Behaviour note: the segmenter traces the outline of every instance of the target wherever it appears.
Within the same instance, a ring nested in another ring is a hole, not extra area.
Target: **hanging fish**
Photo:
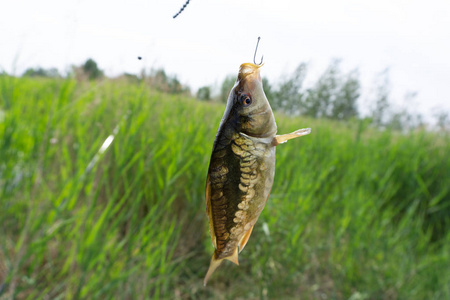
[[[273,184],[275,167],[275,146],[297,137],[310,134],[311,128],[301,129],[289,134],[281,135],[276,135],[277,127],[272,110],[263,90],[262,82],[259,70],[263,64],[244,63],[240,67],[236,82],[230,93],[225,111],[223,116],[214,143],[206,183],[206,209],[209,219],[209,225],[212,242],[215,249],[211,261],[209,269],[204,280],[204,285],[223,260],[227,259],[238,265],[238,255],[244,248],[251,234],[253,228],[268,199]]]

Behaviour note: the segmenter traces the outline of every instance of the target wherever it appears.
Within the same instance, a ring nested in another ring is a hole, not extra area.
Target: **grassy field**
[[[311,126],[312,134],[278,146],[276,173],[272,194],[240,259],[240,267],[227,262],[216,271],[206,288],[201,285],[213,250],[209,237],[204,197],[205,179],[213,140],[224,109],[223,105],[196,101],[182,96],[163,94],[142,85],[110,80],[92,83],[71,80],[16,78],[2,76],[0,84],[0,299],[352,299],[450,299],[450,136],[442,133],[417,132],[405,135],[388,131],[379,132],[361,122],[343,123],[276,115],[280,134]]]

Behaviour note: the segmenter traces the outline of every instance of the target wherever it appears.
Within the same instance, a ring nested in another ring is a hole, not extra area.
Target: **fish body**
[[[267,201],[273,184],[275,169],[275,146],[289,139],[308,134],[310,129],[300,130],[287,135],[277,136],[277,127],[271,107],[264,93],[259,70],[261,66],[249,63],[241,64],[237,80],[229,95],[225,112],[222,119],[214,143],[208,173],[206,185],[206,204],[212,242],[215,249],[210,266],[204,281],[205,285],[216,268],[226,259],[238,264],[238,253],[243,250],[251,234],[253,228]]]

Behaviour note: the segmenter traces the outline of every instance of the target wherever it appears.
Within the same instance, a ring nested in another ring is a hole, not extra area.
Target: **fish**
[[[277,145],[284,143],[291,139],[306,135],[312,132],[310,128],[300,129],[289,134],[277,135],[277,127],[272,109],[263,89],[260,69],[263,64],[244,63],[240,67],[236,81],[230,92],[224,114],[221,120],[214,142],[207,175],[205,196],[206,200],[206,210],[209,221],[209,226],[212,243],[215,249],[207,272],[203,282],[205,286],[213,273],[225,259],[239,265],[238,256],[247,243],[254,227],[269,197],[273,185],[275,170],[275,149]]]

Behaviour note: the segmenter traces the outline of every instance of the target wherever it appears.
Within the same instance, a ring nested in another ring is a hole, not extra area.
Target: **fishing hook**
[[[256,60],[255,60],[258,47],[260,39],[260,37],[258,37],[257,43],[254,55],[254,60],[253,60],[255,65],[257,65],[256,62]],[[261,63],[260,61],[259,65],[262,65],[263,61],[263,55],[261,58]]]

